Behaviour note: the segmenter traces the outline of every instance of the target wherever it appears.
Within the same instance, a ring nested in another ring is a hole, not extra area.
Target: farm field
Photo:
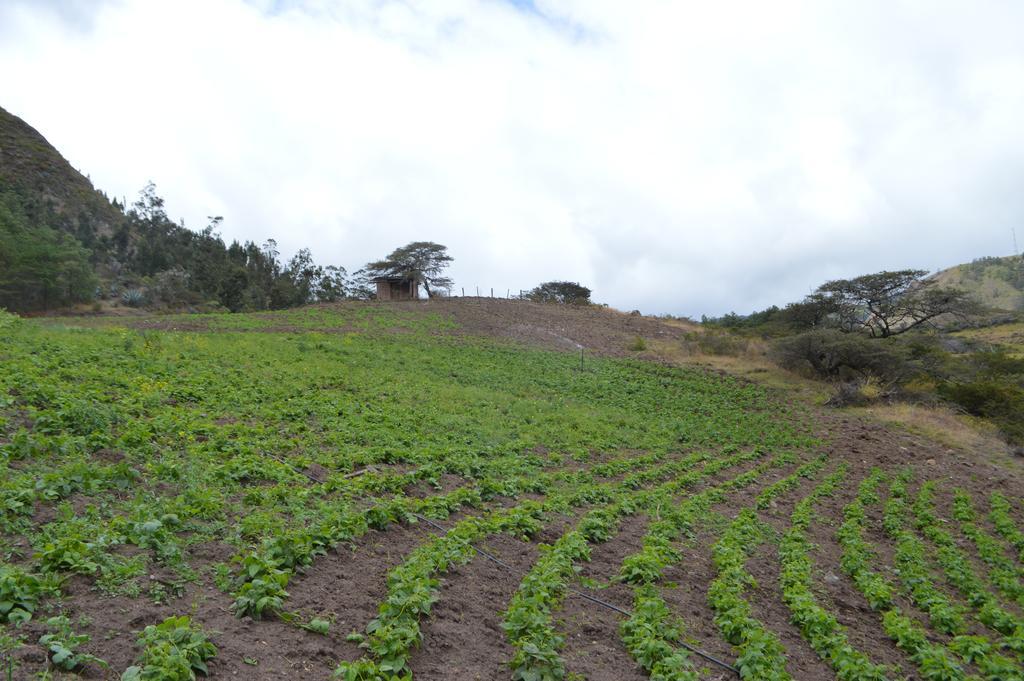
[[[640,335],[671,345],[684,331],[646,318],[526,304],[448,301],[438,304],[323,306],[249,315],[23,320],[0,312],[0,678],[464,680],[761,679],[1024,679],[1024,483],[1018,469],[983,453],[948,449],[907,433],[789,400],[786,395],[726,375],[630,358],[626,343]]]

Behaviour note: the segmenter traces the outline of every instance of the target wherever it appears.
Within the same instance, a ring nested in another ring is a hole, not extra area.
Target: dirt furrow
[[[522,576],[530,569],[537,556],[537,544],[516,539],[502,533],[490,537],[476,545],[512,568],[508,569],[480,556],[468,563],[454,568],[442,578],[438,600],[429,616],[421,623],[422,641],[420,648],[413,653],[409,663],[415,678],[424,681],[482,681],[509,677],[508,660],[514,655],[501,626],[504,607],[518,587]],[[546,536],[569,524],[568,518],[561,518],[542,534]]]
[[[565,637],[566,643],[562,654],[568,674],[578,674],[589,681],[643,681],[646,677],[625,648],[619,636],[618,627],[624,616],[570,592],[563,603],[558,617],[560,630]],[[627,610],[632,605],[632,590],[626,585],[611,580],[618,574],[624,558],[640,549],[648,521],[648,516],[635,515],[624,518],[616,536],[605,542],[592,546],[590,560],[581,566],[579,583],[572,588]]]

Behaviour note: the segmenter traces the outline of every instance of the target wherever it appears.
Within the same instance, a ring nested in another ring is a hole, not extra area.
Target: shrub
[[[645,341],[641,336],[637,336],[627,347],[628,351],[639,352],[643,351],[647,349],[647,345]]]
[[[551,302],[564,304],[585,305],[591,304],[591,289],[574,282],[562,281],[552,281],[543,283],[528,292],[525,298],[537,302]]]
[[[915,368],[900,346],[891,341],[872,339],[862,335],[844,333],[832,330],[821,330],[805,333],[777,341],[772,348],[773,359],[782,367],[816,375],[822,378],[845,380],[865,379],[872,376],[887,382],[896,382],[906,379],[915,372]]]
[[[1010,442],[1016,444],[1024,444],[1024,422],[1019,415],[1024,414],[1024,388],[1006,379],[989,378],[963,383],[947,382],[939,385],[938,392],[941,397],[959,406],[972,415],[988,418],[996,423]]]

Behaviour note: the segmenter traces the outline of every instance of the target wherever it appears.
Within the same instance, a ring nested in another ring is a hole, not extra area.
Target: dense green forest
[[[89,260],[90,253],[73,236],[33,220],[18,196],[10,191],[0,192],[0,306],[15,310],[35,310],[89,300],[94,296],[97,280]]]

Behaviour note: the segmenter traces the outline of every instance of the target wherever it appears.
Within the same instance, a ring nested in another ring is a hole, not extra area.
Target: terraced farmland
[[[0,315],[0,533],[0,654],[9,677],[164,679],[521,679],[1024,679],[1024,487],[1016,468],[806,406],[730,377],[617,357],[584,356],[475,335],[469,327],[449,302],[439,307],[337,306],[272,315],[35,322]],[[625,316],[618,327],[588,332],[621,348],[638,327]],[[533,337],[574,338],[573,330],[518,322]]]

